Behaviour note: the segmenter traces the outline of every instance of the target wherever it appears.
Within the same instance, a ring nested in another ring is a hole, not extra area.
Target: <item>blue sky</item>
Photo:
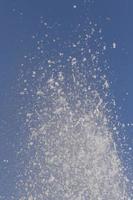
[[[31,36],[40,30],[40,17],[43,16],[48,22],[53,24],[58,23],[62,24],[61,28],[64,32],[64,37],[67,37],[67,33],[71,30],[73,25],[80,23],[85,19],[86,15],[95,22],[98,23],[99,27],[102,27],[104,40],[107,45],[111,47],[113,41],[116,43],[117,47],[114,51],[110,47],[107,51],[107,60],[109,61],[110,69],[109,78],[112,83],[111,88],[111,92],[115,98],[117,105],[116,109],[118,113],[120,121],[124,123],[133,123],[133,58],[132,54],[133,50],[133,27],[132,23],[133,19],[133,2],[130,0],[95,0],[91,3],[85,4],[80,0],[35,0],[29,1],[25,0],[21,1],[11,0],[1,0],[0,3],[0,195],[6,196],[0,198],[2,200],[6,199],[6,200],[10,199],[11,194],[14,190],[17,169],[15,167],[17,162],[16,153],[20,147],[23,140],[24,136],[20,131],[20,122],[17,113],[19,105],[21,100],[17,96],[16,86],[20,63],[23,63],[24,57],[30,51],[31,53],[33,46]],[[126,141],[127,145],[125,148],[126,153],[123,154],[124,162],[129,164],[129,171],[127,172],[133,179],[133,161],[128,159],[130,158],[133,152],[128,150],[129,147],[133,146],[133,127],[126,127]],[[73,5],[77,5],[77,9],[73,9]]]

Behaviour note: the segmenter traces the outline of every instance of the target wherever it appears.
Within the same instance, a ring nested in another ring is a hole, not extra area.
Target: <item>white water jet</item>
[[[109,85],[108,80],[99,66],[99,59],[101,52],[97,50],[93,53],[93,49],[88,49],[88,40],[90,41],[95,30],[93,28],[90,35],[85,34],[85,44],[84,48],[79,40],[75,45],[78,50],[80,45],[81,58],[70,55],[66,62],[66,66],[56,69],[58,63],[64,62],[63,53],[60,53],[60,59],[48,60],[48,65],[53,65],[53,68],[48,69],[46,73],[42,72],[39,76],[38,85],[35,90],[36,103],[34,106],[34,112],[27,114],[27,120],[30,131],[27,150],[28,160],[25,165],[24,176],[17,185],[20,190],[20,200],[106,200],[128,200],[127,187],[121,164],[113,137],[115,128],[111,124],[112,116],[111,118],[107,100]],[[30,73],[34,79],[38,71]],[[38,124],[34,126],[34,114]],[[28,91],[24,89],[23,94]]]

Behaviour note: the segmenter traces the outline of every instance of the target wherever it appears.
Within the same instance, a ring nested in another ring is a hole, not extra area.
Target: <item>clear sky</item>
[[[62,24],[61,28],[64,32],[64,37],[67,37],[67,33],[73,28],[70,25],[81,23],[85,18],[85,14],[102,28],[104,40],[107,45],[111,47],[112,43],[116,42],[116,49],[112,50],[110,47],[107,51],[107,57],[110,67],[109,79],[112,81],[111,87],[111,91],[116,101],[117,106],[116,108],[121,122],[128,124],[133,123],[133,53],[133,0],[93,0],[86,4],[87,0],[22,0],[24,1],[16,0],[1,0],[0,3],[0,196],[0,200],[9,200],[13,191],[14,191],[17,170],[15,166],[17,162],[16,153],[21,146],[25,136],[21,134],[20,127],[20,122],[17,114],[20,101],[17,95],[16,88],[18,73],[20,64],[23,63],[24,57],[29,51],[32,52],[32,41],[31,36],[40,31],[40,17],[44,17],[49,23],[54,24],[58,23]],[[133,147],[133,127],[128,127],[126,124],[126,141],[125,152],[123,156],[125,164],[128,163],[129,167],[127,172],[133,180],[133,160],[129,159],[133,153],[133,150],[129,149],[129,147]],[[76,4],[76,8],[72,7]]]

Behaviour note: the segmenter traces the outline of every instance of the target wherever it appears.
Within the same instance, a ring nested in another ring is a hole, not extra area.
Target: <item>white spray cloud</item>
[[[37,80],[36,88],[32,88],[36,100],[31,113],[27,113],[27,125],[30,131],[28,143],[26,152],[29,159],[25,164],[24,175],[18,183],[16,187],[20,189],[20,196],[19,200],[91,200],[127,200],[128,198],[126,181],[113,137],[114,127],[112,127],[110,122],[111,118],[107,100],[109,86],[109,82],[101,69],[99,60],[105,50],[101,44],[94,37],[96,25],[82,37],[81,34],[74,48],[77,55],[71,55],[64,59],[65,52],[59,53],[59,56],[51,59],[47,58],[48,68],[42,67],[35,71],[32,70],[31,77]],[[92,44],[92,48],[90,52],[90,40]],[[36,118],[36,126],[34,123],[34,118]],[[39,69],[41,72],[38,79]],[[24,89],[21,93],[26,94]],[[26,89],[27,94],[29,89]]]

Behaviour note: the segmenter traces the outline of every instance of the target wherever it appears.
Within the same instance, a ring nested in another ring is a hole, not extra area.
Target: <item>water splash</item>
[[[47,49],[43,49],[43,40],[37,42],[37,48],[41,54],[45,55],[40,63],[39,69],[29,70],[26,76],[31,76],[29,80],[22,76],[26,85],[20,93],[22,96],[33,95],[34,101],[31,112],[26,111],[26,122],[30,132],[26,150],[27,159],[25,163],[24,175],[17,184],[17,189],[20,189],[19,200],[97,200],[128,200],[126,178],[123,172],[123,168],[113,139],[113,135],[117,128],[113,124],[109,101],[109,84],[104,71],[109,67],[99,66],[105,62],[101,59],[105,50],[105,44],[101,42],[101,31],[96,24],[89,23],[89,28],[83,30],[82,34],[77,34],[77,40],[73,40],[67,44],[63,45],[61,50],[59,37],[51,41],[54,43],[58,42],[52,52],[49,48],[49,43],[45,43]],[[48,33],[44,35],[48,39]],[[27,83],[32,81],[32,84]]]

